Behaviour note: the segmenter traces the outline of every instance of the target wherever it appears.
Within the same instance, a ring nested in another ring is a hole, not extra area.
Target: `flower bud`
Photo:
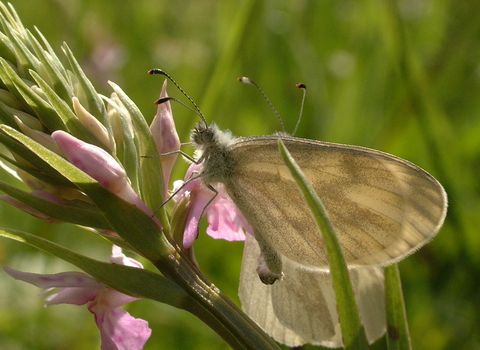
[[[90,113],[81,105],[79,100],[77,97],[73,97],[72,100],[73,108],[77,116],[80,121],[96,138],[102,144],[113,154],[115,153],[115,141],[112,136],[108,132],[104,125],[102,124]]]
[[[51,138],[51,136],[44,133],[38,130],[30,128],[26,124],[22,122],[22,120],[16,116],[13,116],[16,122],[22,132],[33,140],[57,154],[62,155],[62,153],[56,142]]]
[[[58,130],[52,133],[52,138],[59,146],[68,161],[93,178],[110,191],[125,200],[135,205],[147,213],[153,215],[146,205],[138,196],[130,185],[127,178],[125,171],[117,161],[107,152],[101,148],[84,142],[61,130]]]
[[[158,105],[157,113],[154,118],[151,124],[150,129],[157,147],[158,154],[160,155],[180,150],[180,140],[176,130],[171,107],[170,102],[167,102]],[[168,197],[167,191],[171,172],[174,164],[179,154],[175,153],[170,155],[161,157],[160,159],[162,166],[164,182],[164,186],[166,193],[166,197]],[[161,90],[160,98],[168,97],[166,90],[167,84],[166,79]]]

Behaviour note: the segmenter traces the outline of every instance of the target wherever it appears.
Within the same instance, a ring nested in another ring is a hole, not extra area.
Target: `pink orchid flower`
[[[201,217],[207,215],[208,225],[207,234],[216,239],[224,239],[228,241],[241,241],[245,240],[245,235],[244,230],[253,235],[253,229],[228,195],[223,186],[220,185],[216,186],[217,195],[203,184],[200,178],[188,181],[200,171],[202,165],[192,164],[187,171],[184,181],[179,180],[174,183],[175,190],[180,189],[174,198],[177,200],[183,196],[189,196],[191,203],[184,234],[183,241],[183,246],[187,249],[191,247],[198,235],[198,227]]]
[[[17,271],[5,266],[4,271],[14,278],[34,285],[44,289],[48,292],[56,288],[61,289],[47,297],[45,306],[60,304],[87,305],[88,310],[94,315],[96,323],[100,331],[102,344],[101,350],[141,350],[151,334],[151,330],[148,326],[148,322],[144,320],[135,318],[119,307],[138,299],[109,288],[97,281],[93,277],[81,272],[68,272],[49,275],[36,274]],[[119,247],[113,246],[110,262],[138,268],[144,268],[139,262],[124,255]]]

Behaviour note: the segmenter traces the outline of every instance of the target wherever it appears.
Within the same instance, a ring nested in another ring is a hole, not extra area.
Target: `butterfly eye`
[[[214,136],[214,134],[211,128],[210,128],[206,125],[202,123],[198,123],[195,127],[194,131],[192,134],[192,140],[195,144],[200,145],[204,145],[208,144],[213,140]]]
[[[213,131],[209,128],[207,127],[202,131],[200,135],[203,143],[209,143],[213,140],[214,136],[214,135]]]

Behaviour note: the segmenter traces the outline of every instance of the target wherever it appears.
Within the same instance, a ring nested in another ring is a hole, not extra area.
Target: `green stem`
[[[404,302],[399,270],[397,264],[394,264],[385,268],[385,293],[386,303],[387,325],[387,342],[389,350],[412,350]]]
[[[273,339],[269,336],[213,284],[204,276],[196,268],[189,260],[185,258],[178,252],[175,256],[171,255],[165,260],[156,262],[155,265],[164,275],[173,280],[189,294],[196,302],[184,305],[185,309],[191,312],[201,319],[215,331],[234,349],[269,350],[276,350],[280,349]]]

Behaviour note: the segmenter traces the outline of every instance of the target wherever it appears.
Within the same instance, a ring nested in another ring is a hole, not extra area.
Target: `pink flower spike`
[[[152,331],[148,326],[148,322],[133,317],[119,307],[139,299],[110,289],[90,276],[81,272],[68,272],[50,275],[44,275],[17,271],[5,266],[4,271],[15,279],[21,280],[47,290],[48,292],[55,288],[60,288],[59,290],[45,299],[47,302],[45,306],[60,304],[87,305],[89,311],[94,314],[95,321],[100,331],[102,341],[101,350],[142,350]],[[115,246],[112,250],[111,262],[141,268],[141,264],[135,260],[127,257],[122,253],[121,248]]]
[[[167,102],[158,105],[157,113],[154,118],[151,124],[150,129],[157,148],[158,154],[160,155],[180,150],[180,140],[176,130],[171,107],[170,102]],[[160,159],[162,165],[165,193],[165,198],[168,198],[168,187],[171,171],[178,156],[178,154],[172,154],[168,156],[162,156]],[[166,90],[167,84],[167,80],[165,80],[161,91],[160,98],[168,97]]]

